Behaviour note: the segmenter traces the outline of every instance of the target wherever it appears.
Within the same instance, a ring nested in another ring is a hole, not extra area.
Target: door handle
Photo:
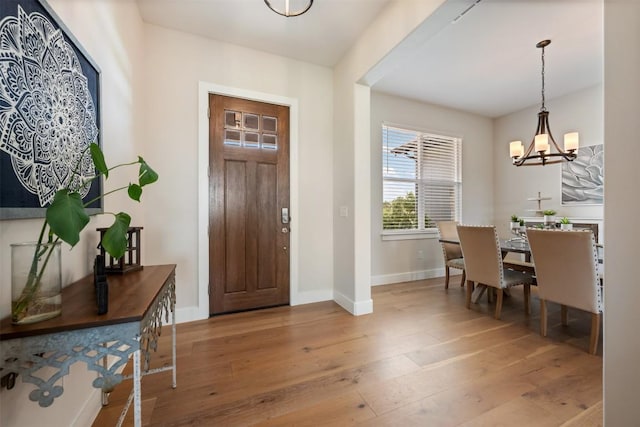
[[[287,209],[286,207],[281,209],[281,220],[282,224],[288,224],[290,220],[288,207]]]

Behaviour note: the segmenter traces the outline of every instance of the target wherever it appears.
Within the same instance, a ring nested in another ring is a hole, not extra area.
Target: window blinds
[[[424,230],[435,227],[435,222],[445,220],[459,220],[461,200],[461,139],[457,138],[383,125],[383,146],[382,150],[383,164],[383,230]]]

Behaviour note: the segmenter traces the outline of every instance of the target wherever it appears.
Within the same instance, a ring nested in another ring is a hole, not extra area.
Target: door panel
[[[286,107],[210,94],[210,238],[210,313],[215,314],[285,304],[289,303],[289,224],[282,224],[281,208],[289,208],[289,111]]]
[[[257,223],[257,252],[263,255],[258,258],[258,289],[276,288],[276,260],[275,253],[272,249],[273,242],[277,241],[278,225],[278,219],[277,215],[272,215],[262,220]],[[277,171],[275,165],[263,164],[259,164],[257,178],[258,187],[257,196],[258,212],[278,212],[276,192],[273,183],[276,183]]]
[[[225,223],[226,251],[228,256],[225,257],[226,264],[225,269],[226,274],[225,287],[225,293],[240,292],[246,290],[246,275],[245,266],[247,233],[246,226],[247,222],[246,179],[246,163],[237,161],[227,161],[225,165]]]

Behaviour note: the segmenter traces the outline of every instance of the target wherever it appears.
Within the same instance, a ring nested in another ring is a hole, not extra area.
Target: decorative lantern
[[[141,264],[141,248],[140,233],[143,227],[129,227],[127,233],[127,248],[125,253],[121,258],[117,259],[109,256],[101,245],[99,247],[100,251],[100,255],[104,257],[105,263],[105,272],[108,274],[124,274],[130,272],[139,270],[143,268]],[[99,228],[96,230],[100,232],[100,242],[108,228]]]

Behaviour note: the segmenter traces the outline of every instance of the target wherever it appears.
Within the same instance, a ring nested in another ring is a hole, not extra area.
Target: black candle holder
[[[103,255],[97,255],[94,264],[94,283],[97,308],[97,313],[99,316],[108,312],[108,286],[107,277],[105,269],[105,260]]]

